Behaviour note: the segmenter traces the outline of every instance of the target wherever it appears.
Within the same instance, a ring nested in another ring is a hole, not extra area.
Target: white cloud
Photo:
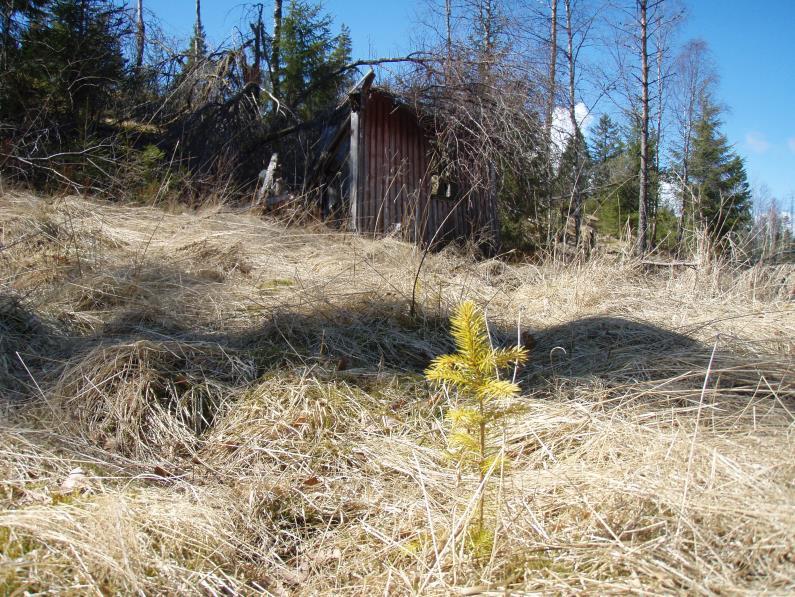
[[[680,215],[681,209],[680,189],[674,184],[664,181],[660,181],[660,195],[661,203],[673,211],[678,216]]]
[[[563,153],[567,144],[573,133],[573,129],[568,107],[556,107],[553,113],[552,128],[552,142],[558,156]],[[580,102],[575,105],[575,117],[583,135],[587,136],[588,130],[592,124],[594,118],[584,103]]]
[[[795,153],[795,137],[792,137],[788,139],[787,143],[789,148],[791,152]]]
[[[755,131],[751,131],[746,134],[746,143],[750,148],[750,149],[756,153],[764,153],[769,150],[770,144],[762,133]]]

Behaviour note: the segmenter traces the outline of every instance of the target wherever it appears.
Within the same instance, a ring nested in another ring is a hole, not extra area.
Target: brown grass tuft
[[[220,346],[206,343],[159,342],[141,340],[137,342],[98,346],[86,354],[77,355],[65,365],[63,373],[53,390],[65,415],[73,417],[81,434],[92,442],[129,456],[144,458],[154,455],[192,454],[197,437],[210,426],[232,389],[252,379],[254,372],[252,364],[223,350]]]

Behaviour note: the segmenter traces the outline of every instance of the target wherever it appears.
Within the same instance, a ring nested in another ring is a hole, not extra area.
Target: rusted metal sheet
[[[496,238],[497,220],[494,190],[459,189],[452,197],[431,194],[431,151],[430,132],[424,128],[414,110],[387,92],[371,87],[372,77],[366,77],[349,99],[351,114],[343,123],[350,135],[347,171],[350,175],[347,197],[350,227],[361,233],[375,236],[399,232],[404,239],[421,244],[440,244],[480,234],[484,228],[490,232],[491,238]],[[327,155],[334,155],[333,147],[326,150]],[[339,134],[333,138],[339,143]]]
[[[364,215],[363,231],[374,235],[390,233],[398,229],[404,237],[413,240],[414,211],[411,200],[427,201],[419,174],[426,169],[430,147],[425,132],[419,125],[416,118],[407,107],[398,103],[390,95],[375,91],[368,94],[361,116],[364,122],[362,144],[366,148],[363,153],[364,163],[358,170],[364,178],[362,183],[366,191],[359,200],[360,209]]]

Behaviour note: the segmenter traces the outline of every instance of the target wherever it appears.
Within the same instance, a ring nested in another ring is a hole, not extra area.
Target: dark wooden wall
[[[426,132],[419,123],[416,114],[407,106],[397,101],[389,94],[376,90],[364,89],[359,106],[354,107],[351,119],[350,163],[351,167],[351,216],[354,229],[365,234],[380,235],[394,232],[399,225],[400,235],[407,240],[424,244],[464,239],[474,234],[480,234],[484,228],[493,234],[496,230],[496,212],[493,200],[484,193],[476,193],[462,189],[463,198],[451,199],[430,197],[430,162],[431,146]]]

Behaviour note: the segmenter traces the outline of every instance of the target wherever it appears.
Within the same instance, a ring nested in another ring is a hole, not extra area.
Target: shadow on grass
[[[542,330],[536,333],[532,368],[537,372],[543,374],[555,373],[571,377],[602,376],[611,376],[620,371],[633,368],[637,370],[657,370],[660,357],[675,354],[690,354],[698,357],[706,363],[710,355],[710,348],[687,336],[646,322],[607,316],[596,316],[576,320]]]
[[[69,324],[46,324],[10,294],[0,295],[0,326],[4,331],[0,345],[0,388],[13,389],[14,396],[32,393],[31,377],[45,384],[61,375],[63,367],[79,367],[80,359],[101,346],[107,348],[141,342],[212,346],[251,364],[252,374],[239,379],[246,384],[271,371],[318,366],[327,371],[348,371],[351,375],[390,372],[420,376],[434,357],[454,350],[446,314],[422,312],[410,318],[406,301],[363,298],[340,305],[328,303],[298,310],[276,309],[263,315],[260,323],[241,330],[206,325],[200,320],[201,300],[196,298],[213,287],[206,277],[168,267],[147,265],[132,275],[128,270],[96,277],[98,286],[81,285],[75,304],[86,311],[103,311],[105,318],[89,332]],[[645,382],[706,370],[713,348],[681,334],[645,322],[606,316],[581,319],[541,330],[525,330],[524,337],[532,339],[531,360],[519,379],[527,390],[542,388],[554,378],[602,380],[611,385]],[[741,383],[764,374],[746,354],[736,354],[729,344],[718,351],[715,366],[732,367],[746,358]],[[510,344],[517,331],[492,325],[491,330],[499,344]],[[22,354],[30,373],[19,363],[15,352]],[[221,368],[208,368],[208,375]],[[179,371],[172,371],[172,377],[179,378]]]
[[[20,297],[7,293],[0,293],[0,397],[15,401],[23,400],[33,395],[37,389],[34,382],[51,363],[50,359],[61,351],[65,345],[65,340],[56,327],[42,320]]]

